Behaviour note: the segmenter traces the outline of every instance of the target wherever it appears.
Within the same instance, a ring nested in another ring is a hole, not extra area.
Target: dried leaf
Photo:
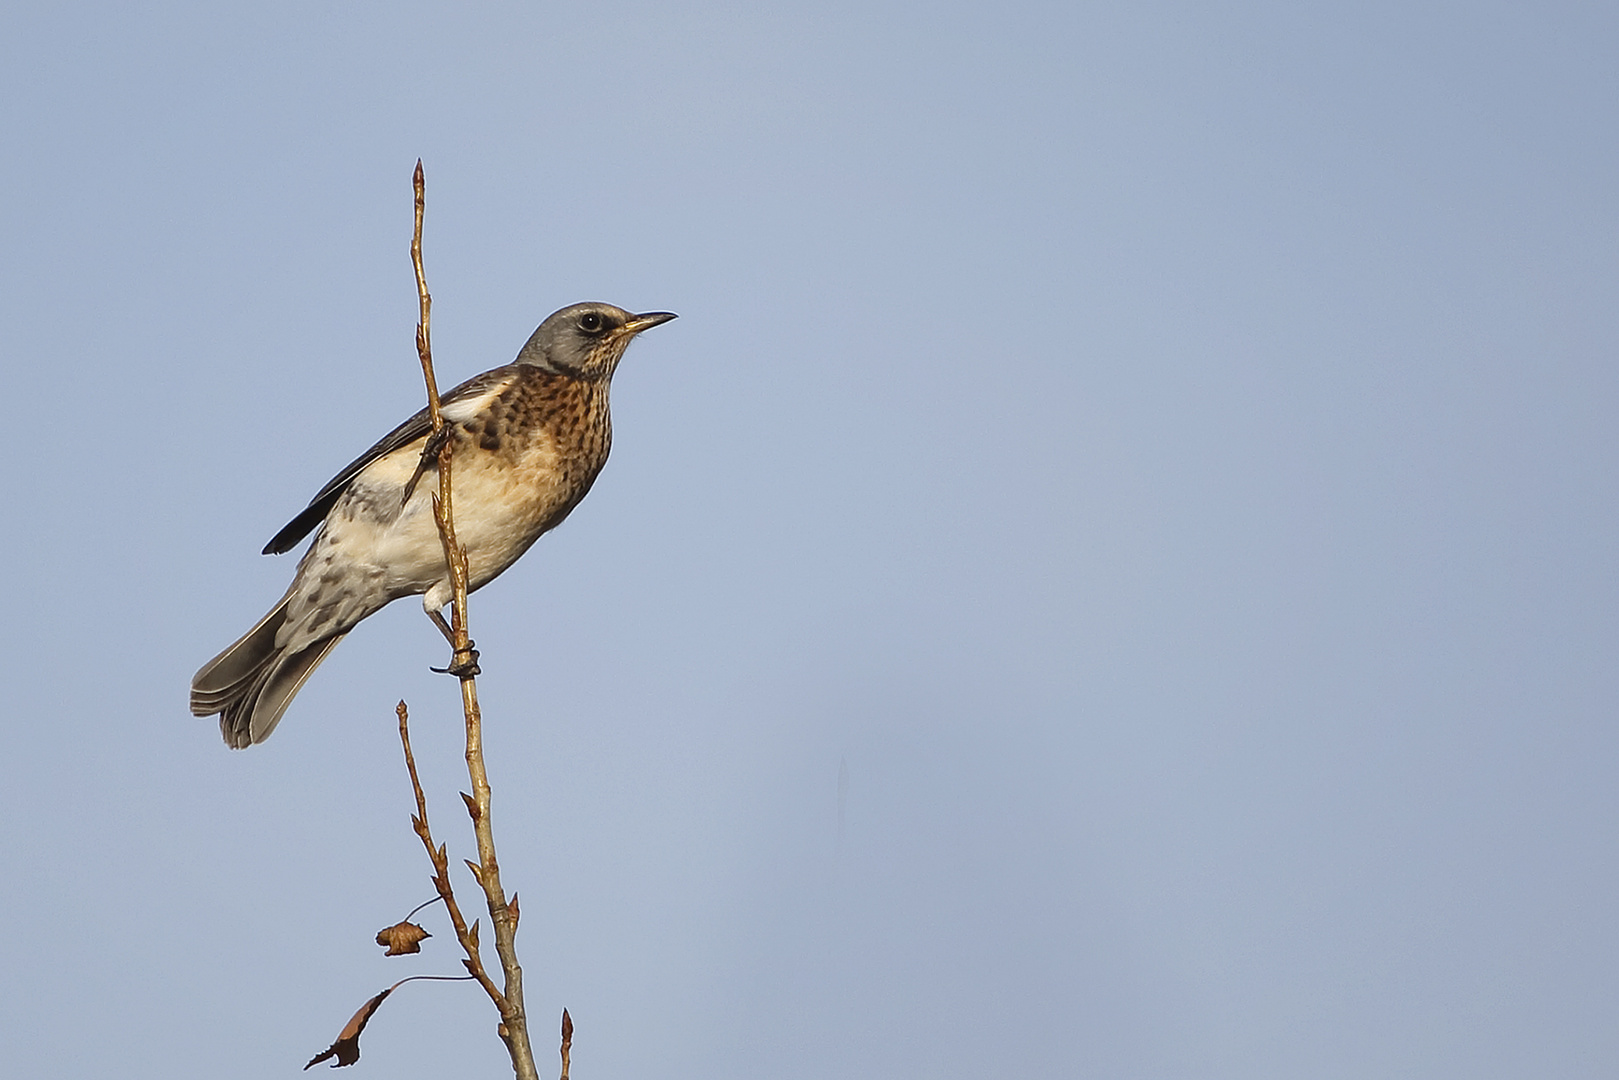
[[[391,956],[420,953],[420,942],[431,936],[423,927],[408,921],[404,921],[379,931],[376,937],[377,944],[386,947],[386,955]]]
[[[368,1000],[345,1026],[334,1043],[327,1050],[313,1058],[304,1067],[305,1071],[314,1065],[330,1058],[336,1058],[332,1068],[353,1065],[360,1058],[359,1037],[372,1015],[380,1005],[400,984],[396,984]]]

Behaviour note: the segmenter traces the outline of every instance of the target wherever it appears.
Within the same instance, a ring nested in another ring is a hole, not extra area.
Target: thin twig
[[[477,980],[503,1015],[508,1010],[505,997],[489,976],[481,961],[477,932],[469,927],[456,901],[448,871],[447,851],[444,846],[435,844],[429,828],[425,796],[421,786],[409,738],[407,705],[402,699],[396,707],[405,759],[417,803],[417,813],[411,817],[413,828],[425,846],[435,871],[432,881],[440,897],[444,902],[458,941],[467,955],[463,963],[471,976]]]
[[[477,840],[478,863],[466,863],[484,891],[505,979],[504,993],[497,1003],[503,1016],[499,1032],[508,1047],[517,1080],[539,1080],[527,1029],[522,990],[522,972],[515,950],[516,919],[501,887],[491,821],[491,795],[482,750],[481,723],[475,680],[478,669],[467,628],[468,567],[465,549],[456,540],[453,517],[451,465],[454,443],[445,439],[439,453],[439,492],[433,508],[453,586],[452,630],[454,655],[451,668],[460,679],[466,730],[466,758],[473,795],[466,800]],[[420,160],[414,173],[415,215],[412,255],[419,293],[420,313],[417,340],[435,437],[442,431],[443,421],[431,358],[429,317],[431,305],[421,258],[421,235],[425,204],[425,184]]]
[[[412,261],[418,287],[420,316],[417,331],[417,346],[426,381],[429,413],[433,431],[436,435],[443,426],[440,399],[433,370],[430,347],[430,323],[431,299],[424,273],[421,243],[425,204],[425,190],[423,166],[419,158],[413,177],[414,199],[414,227],[411,247]]]
[[[573,1023],[566,1008],[562,1013],[561,1033],[562,1037],[560,1050],[561,1062],[561,1069],[558,1080],[569,1080],[570,1056],[573,1027]]]

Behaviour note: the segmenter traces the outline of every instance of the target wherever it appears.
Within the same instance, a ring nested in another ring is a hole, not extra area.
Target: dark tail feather
[[[298,690],[344,634],[335,635],[290,655],[275,646],[276,635],[285,621],[286,598],[246,634],[198,671],[191,686],[190,709],[197,716],[221,714],[220,725],[225,742],[233,748],[244,748],[268,738]]]
[[[341,634],[315,643],[296,653],[276,652],[244,694],[224,707],[220,720],[221,732],[228,745],[238,749],[265,741],[273,731],[295,695],[326,656],[345,635]]]
[[[276,655],[275,639],[285,620],[285,609],[289,598],[284,597],[278,604],[241,638],[200,669],[194,677],[191,690],[191,709],[195,715],[206,716],[222,711],[225,706],[243,696]]]

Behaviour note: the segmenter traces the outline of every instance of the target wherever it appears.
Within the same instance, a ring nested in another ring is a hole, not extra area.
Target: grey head
[[[667,312],[632,313],[607,303],[585,302],[563,308],[546,318],[531,336],[516,358],[516,362],[536,366],[551,372],[594,381],[609,381],[628,344],[638,333],[676,318],[675,314]]]

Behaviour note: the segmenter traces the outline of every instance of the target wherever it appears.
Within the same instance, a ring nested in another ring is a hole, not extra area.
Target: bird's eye
[[[604,327],[604,319],[599,313],[590,312],[581,316],[579,323],[580,328],[587,333],[595,334],[601,332]]]

